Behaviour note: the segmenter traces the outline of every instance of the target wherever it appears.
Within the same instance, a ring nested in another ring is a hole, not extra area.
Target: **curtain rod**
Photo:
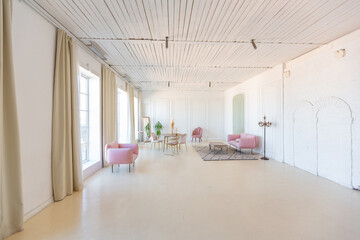
[[[24,0],[24,2],[38,13],[54,26],[63,30],[64,31],[78,43],[82,48],[99,62],[107,67],[112,70],[115,74],[126,82],[137,90],[142,90],[137,88],[132,84],[132,83],[111,66],[99,57],[94,53],[77,37],[69,30],[57,20],[50,14],[41,6],[37,3],[31,0]]]

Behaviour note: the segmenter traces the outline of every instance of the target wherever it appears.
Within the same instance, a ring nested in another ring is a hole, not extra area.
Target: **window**
[[[84,169],[92,164],[101,160],[101,153],[100,130],[100,84],[99,77],[90,72],[85,69],[80,67],[79,82],[79,113],[80,117],[81,151],[81,156]]]
[[[118,88],[117,100],[118,102],[117,106],[118,108],[117,114],[118,114],[117,118],[118,124],[118,140],[120,143],[124,143],[128,142],[128,114],[128,97],[126,92]]]
[[[81,71],[79,82],[79,99],[80,121],[81,143],[81,149],[82,163],[86,163],[89,159],[89,105],[89,76],[88,76],[83,72],[85,71]]]

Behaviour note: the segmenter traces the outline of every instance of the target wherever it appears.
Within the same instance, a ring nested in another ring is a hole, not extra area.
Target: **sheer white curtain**
[[[8,0],[1,0],[0,3],[0,240],[16,232],[23,230],[23,206],[21,182],[21,169],[20,146],[16,98],[15,92],[12,47],[12,1]]]
[[[67,196],[72,194],[74,190],[77,191],[81,190],[83,186],[82,173],[81,153],[80,146],[80,132],[78,94],[78,63],[76,58],[77,52],[77,46],[69,36],[62,30],[58,29],[57,34],[57,43],[55,69],[54,89],[53,98],[53,120],[52,135],[52,173],[54,200],[59,201]]]
[[[133,87],[129,84],[128,85],[128,93],[129,119],[128,130],[128,134],[129,142],[131,143],[135,143],[135,124],[134,105],[134,91]]]

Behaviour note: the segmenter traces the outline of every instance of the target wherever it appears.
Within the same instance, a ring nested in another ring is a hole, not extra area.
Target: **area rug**
[[[229,147],[228,153],[224,150],[209,150],[209,146],[192,146],[195,150],[200,156],[204,161],[216,161],[237,160],[257,160],[261,158],[262,157],[258,154],[250,154],[250,152],[245,152],[243,151],[241,152]]]

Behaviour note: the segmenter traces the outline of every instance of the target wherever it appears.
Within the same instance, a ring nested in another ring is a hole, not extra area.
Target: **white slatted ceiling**
[[[255,52],[251,44],[208,44],[196,43],[192,44],[186,43],[169,43],[169,49],[166,50],[164,42],[144,43],[113,41],[98,41],[98,44],[107,52],[112,53],[109,58],[113,65],[136,65],[141,66],[145,65],[190,67],[205,66],[236,67],[258,67],[262,68],[275,65],[282,62],[295,57],[301,52],[305,52],[314,49],[318,45],[307,45],[303,44],[295,45],[284,44],[280,45],[276,44],[258,44],[258,48]]]
[[[161,89],[167,86],[167,81],[171,82],[172,87],[179,89],[206,89],[210,80],[214,82],[212,89],[223,90],[245,80],[278,64],[292,59],[359,28],[360,24],[360,0],[354,0],[189,0],[33,0],[38,4],[76,36],[85,42],[94,41],[107,53],[107,62],[122,74],[127,74],[135,85],[144,89]],[[256,40],[258,49],[254,50],[249,42],[252,38]],[[169,49],[165,48],[164,36],[170,36]]]

